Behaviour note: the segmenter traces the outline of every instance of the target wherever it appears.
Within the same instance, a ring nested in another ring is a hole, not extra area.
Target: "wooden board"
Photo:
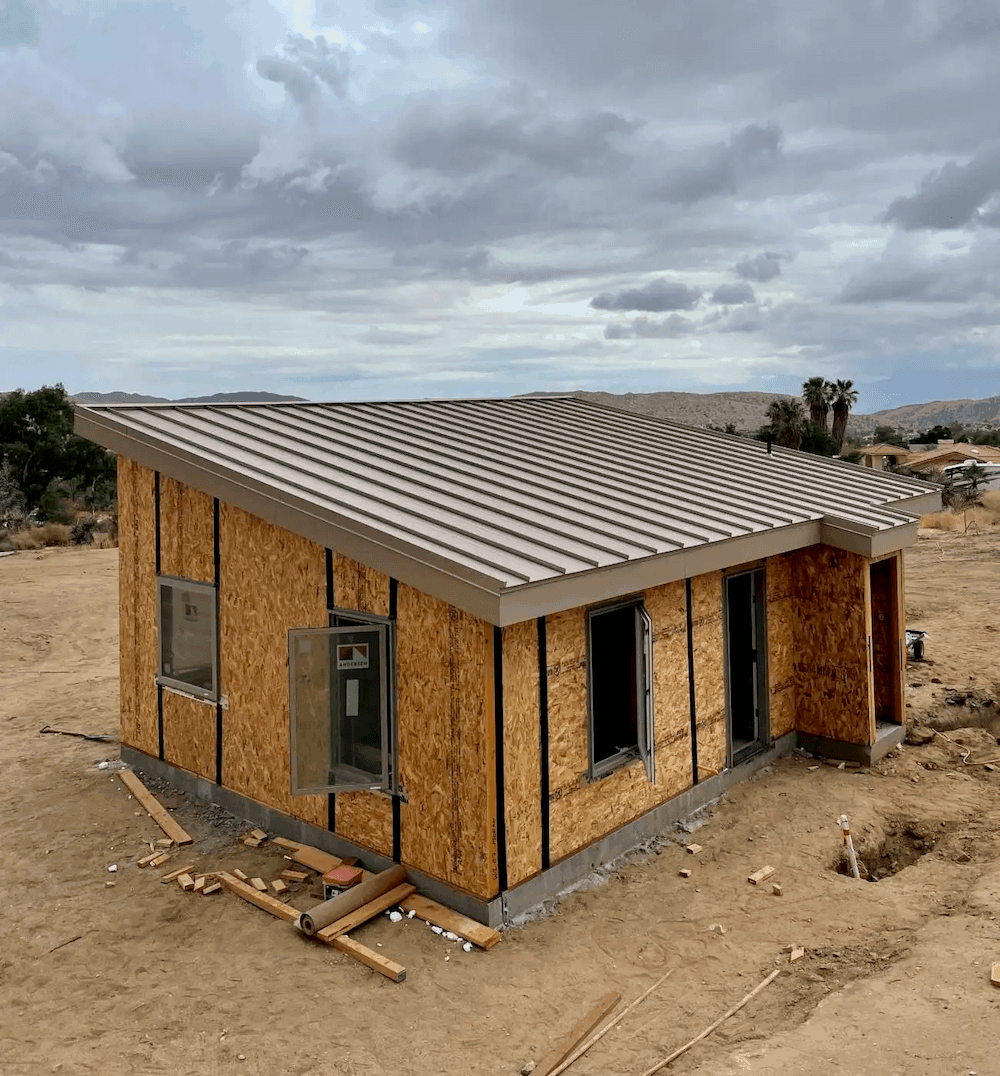
[[[324,548],[224,502],[220,507],[220,545],[221,563],[220,606],[221,684],[230,701],[223,719],[223,784],[237,792],[325,829],[328,806],[327,796],[291,796],[287,632],[293,627],[321,627],[327,624]]]
[[[399,904],[417,891],[410,883],[403,883],[317,932],[314,937],[328,944],[336,937],[349,932],[395,905]]]
[[[339,936],[331,940],[331,945],[338,950],[346,954],[394,982],[401,982],[405,980],[406,972],[404,967],[346,936]]]
[[[560,1038],[538,1063],[533,1071],[533,1076],[549,1076],[613,1010],[621,1000],[621,994],[613,991],[604,995],[565,1035]]]
[[[120,455],[118,461],[119,543],[120,700],[122,742],[153,756],[158,754],[157,697],[156,685],[157,657],[154,491],[154,472]]]
[[[185,845],[193,843],[193,839],[176,821],[146,788],[138,777],[131,770],[123,770],[118,773],[119,778],[162,830],[169,837],[178,845]]]
[[[370,613],[382,616],[389,616],[389,578],[386,574],[337,553],[334,559],[334,603],[336,607]]]
[[[335,868],[341,864],[341,860],[337,857],[312,846],[302,845],[290,851],[291,856],[295,861],[322,873]]]
[[[164,688],[163,695],[164,759],[200,776],[214,780],[216,759],[216,707],[214,703],[185,696]]]
[[[409,800],[401,805],[401,861],[486,899],[497,894],[497,882],[492,669],[492,626],[400,582],[397,597],[398,710],[399,714],[398,744],[400,777]]]
[[[163,883],[167,883],[173,881],[182,875],[190,872],[194,870],[194,864],[189,864],[187,865],[176,869],[162,876],[161,881]]]
[[[295,922],[300,914],[299,910],[278,900],[266,893],[259,892],[250,885],[240,881],[228,872],[218,872],[217,879],[226,889],[259,908],[287,922]]]
[[[201,582],[214,583],[213,498],[203,492],[165,475],[160,476],[160,526],[161,570],[163,574]]]
[[[508,883],[515,886],[541,869],[540,746],[538,635],[536,622],[532,620],[503,628],[504,746],[504,788]]]
[[[472,942],[480,948],[488,950],[492,948],[502,940],[502,935],[494,930],[419,894],[414,894],[399,903],[405,912],[414,911],[417,916],[433,924],[450,931]]]

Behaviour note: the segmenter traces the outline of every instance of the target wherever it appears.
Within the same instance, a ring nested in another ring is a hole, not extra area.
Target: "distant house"
[[[378,867],[400,860],[426,893],[493,925],[539,903],[748,776],[796,744],[840,758],[873,759],[902,737],[905,662],[902,549],[916,538],[918,514],[940,507],[939,492],[919,481],[563,397],[392,403],[102,406],[77,408],[76,430],[119,455],[122,757],[270,829]]]
[[[908,458],[909,452],[907,448],[885,443],[880,443],[870,446],[866,446],[859,449],[859,454],[862,458],[862,465],[868,468],[878,470],[884,470],[888,467],[898,466]]]
[[[1000,463],[1000,449],[989,446],[950,442],[946,443],[938,442],[937,446],[928,451],[907,457],[905,464],[908,469],[929,475],[950,465],[963,463],[967,461],[992,464]]]

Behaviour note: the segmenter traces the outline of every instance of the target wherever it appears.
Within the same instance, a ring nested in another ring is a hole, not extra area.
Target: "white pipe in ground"
[[[860,875],[854,847],[846,814],[842,814],[839,821],[842,829],[844,846],[847,848],[853,878],[860,879]]]

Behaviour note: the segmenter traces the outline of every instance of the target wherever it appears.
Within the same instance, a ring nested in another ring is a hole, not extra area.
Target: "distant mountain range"
[[[167,398],[126,392],[112,392],[108,393],[87,392],[75,394],[71,397],[72,401],[82,404],[134,404],[157,403],[228,403],[251,402],[297,402],[306,399],[301,397],[275,394],[268,392],[244,392],[218,393],[207,396],[190,397],[171,400]]]

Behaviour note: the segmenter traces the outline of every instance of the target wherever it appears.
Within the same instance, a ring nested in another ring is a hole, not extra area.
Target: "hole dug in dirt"
[[[945,834],[944,826],[910,821],[887,823],[885,829],[879,834],[855,836],[854,842],[859,871],[862,879],[875,882],[891,876],[914,864],[923,856],[934,850],[935,846]],[[851,869],[846,848],[842,848],[834,865],[836,873],[851,876]]]

